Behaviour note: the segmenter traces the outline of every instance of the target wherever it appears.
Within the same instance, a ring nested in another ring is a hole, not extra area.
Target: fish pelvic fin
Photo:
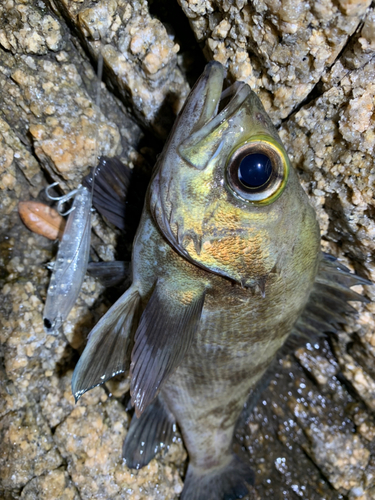
[[[190,347],[199,323],[205,299],[205,291],[197,287],[195,283],[174,284],[159,280],[142,315],[135,337],[135,344],[132,352],[131,367],[131,384],[130,391],[136,414],[138,418],[146,408],[154,399],[165,381],[177,368]]]
[[[134,414],[127,434],[123,446],[123,457],[128,467],[132,469],[139,469],[147,465],[155,456],[161,450],[169,446],[172,442],[175,431],[175,419],[162,401],[159,396],[146,408],[139,418]]]
[[[183,490],[180,499],[183,500],[234,500],[242,498],[249,494],[249,490],[248,485],[254,485],[254,473],[248,464],[243,461],[235,454],[233,454],[228,464],[223,467],[218,467],[209,471],[205,471],[195,467],[190,463],[188,467]]]
[[[130,355],[135,329],[139,315],[140,297],[136,288],[130,287],[117,301],[100,320],[90,333],[87,344],[74,371],[72,379],[72,391],[76,401],[86,392],[92,388],[101,384],[118,374],[128,370],[130,362]]]
[[[347,302],[350,301],[358,301],[368,303],[369,301],[366,297],[352,290],[351,287],[358,285],[373,285],[370,281],[355,274],[350,273],[349,269],[342,264],[334,257],[326,253],[322,253],[319,269],[306,307],[294,326],[292,334],[298,337],[302,337],[311,342],[318,340],[327,333],[336,333],[340,324],[344,324],[347,322],[345,316],[348,314],[357,314],[356,309]]]

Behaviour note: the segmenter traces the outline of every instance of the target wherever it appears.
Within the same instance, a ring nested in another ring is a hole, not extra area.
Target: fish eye
[[[238,169],[238,180],[247,188],[258,188],[265,185],[268,182],[272,175],[272,164],[270,159],[267,155],[260,153],[252,153],[245,156],[240,162]]]
[[[227,180],[230,187],[236,195],[246,200],[259,204],[268,204],[273,202],[279,197],[286,185],[289,169],[289,163],[287,155],[283,147],[271,137],[258,137],[238,147],[230,156],[227,166]]]

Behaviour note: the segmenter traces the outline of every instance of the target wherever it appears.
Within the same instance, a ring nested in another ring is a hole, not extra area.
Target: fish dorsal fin
[[[195,283],[176,290],[176,286],[165,282],[158,281],[150,299],[142,315],[135,337],[135,343],[132,354],[131,367],[131,394],[136,413],[138,418],[149,404],[154,400],[162,385],[173,371],[178,367],[191,344],[195,333],[198,327],[204,303],[205,291],[197,287]]]
[[[345,314],[352,314],[358,312],[347,301],[353,301],[370,302],[366,297],[355,292],[350,287],[357,285],[372,285],[371,282],[363,278],[352,273],[334,257],[328,254],[322,253],[322,255],[317,276],[307,304],[302,314],[294,326],[293,334],[305,338],[310,341],[314,341],[328,332],[336,332],[337,325],[346,323]]]
[[[93,204],[96,209],[118,228],[125,230],[125,218],[127,205],[126,200],[129,186],[133,173],[129,167],[121,162],[119,158],[115,157],[111,158],[105,157],[101,157],[99,163],[94,172],[92,170],[83,180],[83,185],[87,187],[92,187],[94,178],[93,197]]]
[[[88,390],[103,383],[116,375],[124,372],[129,368],[131,345],[137,321],[140,299],[137,288],[131,287],[118,300],[101,319],[90,333],[86,347],[74,371],[72,381],[72,391],[76,401]]]

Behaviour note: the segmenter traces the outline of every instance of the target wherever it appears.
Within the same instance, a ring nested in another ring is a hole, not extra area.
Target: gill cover
[[[258,98],[245,83],[238,82],[223,91],[224,69],[218,62],[209,63],[189,96],[171,134],[170,139],[160,159],[151,185],[150,206],[154,218],[163,234],[180,254],[198,266],[236,281],[245,286],[252,286],[263,276],[267,276],[275,266],[276,255],[271,255],[269,232],[275,229],[285,207],[285,201],[278,203],[288,185],[291,173],[288,157],[275,128]]]

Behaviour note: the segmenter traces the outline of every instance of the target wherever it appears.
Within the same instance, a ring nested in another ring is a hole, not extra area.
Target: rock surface
[[[6,499],[177,499],[182,488],[186,454],[178,438],[167,454],[154,460],[143,471],[129,471],[121,459],[121,446],[131,418],[126,411],[128,381],[122,377],[90,392],[75,405],[70,390],[71,375],[90,329],[115,299],[117,291],[109,292],[88,275],[77,303],[59,335],[45,335],[41,316],[49,278],[47,264],[56,251],[56,245],[24,228],[17,214],[17,201],[33,199],[47,201],[42,189],[54,179],[64,192],[77,186],[99,154],[118,155],[134,170],[148,172],[162,144],[157,138],[165,135],[188,92],[189,70],[197,74],[203,67],[198,46],[188,39],[184,14],[165,15],[173,0],[152,3],[120,0],[102,0],[97,3],[56,0],[52,3],[7,0],[0,5],[0,236],[1,323],[0,342],[0,497]],[[375,14],[368,1],[312,2],[267,1],[181,0],[181,5],[199,42],[204,45],[206,55],[227,65],[229,80],[244,79],[259,95],[274,121],[280,124],[280,134],[321,222],[323,248],[335,255],[356,272],[375,281],[374,252],[375,221],[374,177]],[[257,475],[257,484],[248,499],[369,500],[375,498],[375,366],[374,302],[358,308],[359,316],[350,320],[336,339],[301,349],[281,362],[276,376],[238,437]],[[94,223],[91,258],[108,260],[129,255],[132,233],[121,235],[96,215]],[[97,80],[94,67],[99,51],[103,55],[105,67],[100,109],[96,103]],[[374,300],[375,291],[369,286],[363,292]]]
[[[248,2],[244,0],[178,0],[189,19],[198,40],[205,44],[205,49],[210,56],[227,66],[230,80],[244,80],[259,94],[267,111],[275,122],[287,117],[308,95],[327,70],[335,61],[338,55],[358,26],[371,2],[367,1],[351,2],[346,0],[335,3],[330,0],[323,0],[319,2],[296,2],[292,0],[271,0]]]
[[[103,56],[104,62],[108,70],[111,83],[126,102],[130,103],[136,116],[147,126],[151,126],[158,135],[165,136],[175,117],[190,90],[181,71],[177,64],[177,55],[179,47],[168,34],[164,25],[157,19],[153,18],[150,14],[147,2],[136,1],[130,2],[123,0],[104,0],[89,6],[84,2],[77,2],[73,0],[58,0],[57,5],[69,20],[73,22],[86,49],[97,58],[99,51]]]

